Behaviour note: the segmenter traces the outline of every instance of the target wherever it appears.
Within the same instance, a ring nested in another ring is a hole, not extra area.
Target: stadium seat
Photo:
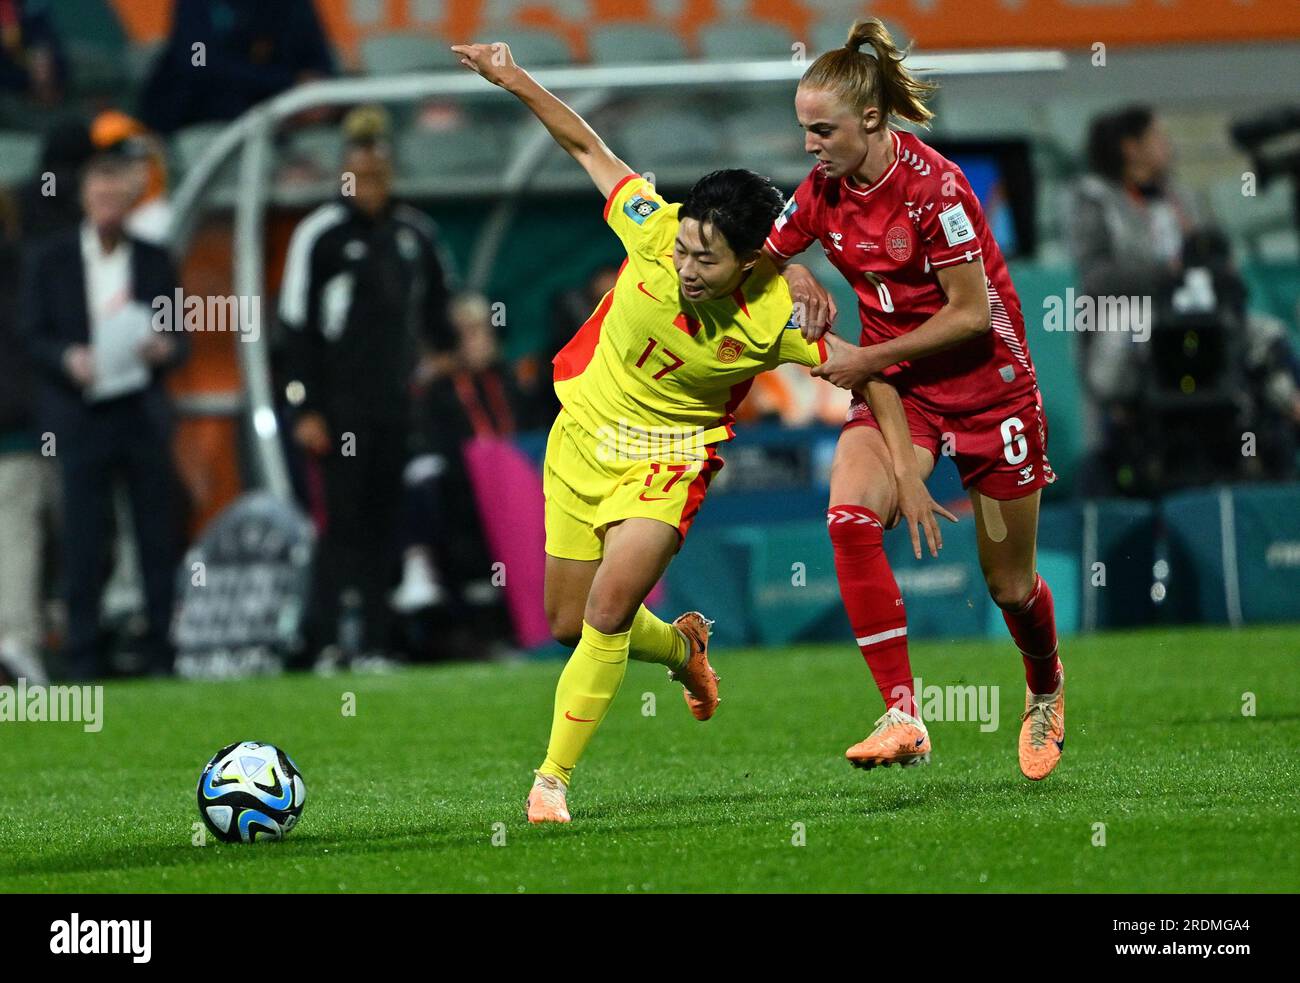
[[[826,17],[815,24],[811,32],[812,47],[809,54],[813,56],[844,46],[853,18],[850,14],[833,17]],[[898,47],[905,47],[910,41],[910,32],[896,21],[881,18]]]
[[[336,126],[324,126],[295,131],[286,135],[282,144],[282,159],[294,158],[310,163],[325,173],[333,174],[338,170],[342,156],[343,138],[341,131]]]
[[[153,67],[155,61],[161,54],[165,46],[165,42],[161,40],[157,40],[141,44],[133,44],[125,51],[124,55],[127,74],[133,86],[139,87],[148,76]]]
[[[707,60],[735,60],[789,58],[792,53],[792,45],[801,39],[792,36],[789,32],[773,24],[758,22],[742,23],[723,23],[706,26],[699,31],[697,38],[701,55]]]
[[[116,91],[123,87],[129,78],[127,57],[128,47],[127,37],[111,5],[104,0],[60,0],[48,5],[55,26],[64,43],[70,65],[71,84],[74,91],[83,93]]]
[[[217,123],[203,123],[186,127],[175,134],[172,139],[171,149],[174,162],[181,175],[189,171],[220,132],[225,128],[225,124]]]
[[[639,171],[689,164],[701,171],[709,169],[709,163],[719,158],[724,145],[724,138],[719,125],[703,118],[698,112],[691,112],[663,109],[636,114],[622,123],[615,135],[615,152]],[[671,140],[664,140],[664,134],[671,134]]]
[[[11,187],[24,181],[36,174],[41,154],[41,140],[39,136],[30,133],[14,131],[0,131],[0,187]]]
[[[432,35],[423,33],[395,33],[374,35],[363,40],[360,45],[361,63],[364,71],[369,74],[386,75],[449,69],[457,66],[442,40]]]
[[[370,28],[383,23],[385,4],[384,0],[347,0],[347,18],[355,28]]]
[[[512,54],[518,63],[526,68],[574,64],[575,59],[569,43],[561,36],[549,31],[504,25],[484,29],[481,36],[492,40],[502,40],[508,43]]]
[[[122,49],[127,43],[126,35],[110,3],[105,0],[58,0],[58,2],[46,4],[61,38],[66,42],[79,41],[114,49]]]
[[[482,172],[486,168],[498,168],[503,164],[504,154],[499,132],[496,128],[469,125],[446,130],[411,129],[400,134],[397,143],[397,159],[400,174],[407,177],[427,176],[431,174],[463,176]]]
[[[451,5],[448,0],[408,0],[408,16],[413,23],[423,26],[433,26],[442,24],[447,16],[447,8]]]
[[[803,135],[798,126],[791,101],[783,97],[779,100],[768,99],[742,108],[725,116],[724,127],[729,142],[728,159],[734,161],[736,166],[744,166],[769,175],[775,163],[795,164],[810,160],[803,150]]]
[[[682,61],[687,59],[688,53],[684,42],[680,36],[665,29],[633,23],[614,23],[595,28],[588,34],[588,49],[593,62],[606,64],[619,63],[662,62]]]

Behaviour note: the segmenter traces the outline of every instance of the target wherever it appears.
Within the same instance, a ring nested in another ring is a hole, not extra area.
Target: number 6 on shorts
[[[1023,422],[1017,417],[1011,417],[1002,422],[1000,429],[1004,445],[1004,455],[1007,462],[1013,465],[1018,465],[1024,461],[1028,454],[1027,442],[1023,432],[1025,428]]]

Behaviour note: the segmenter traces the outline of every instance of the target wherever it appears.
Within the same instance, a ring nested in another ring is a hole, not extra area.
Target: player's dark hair
[[[712,172],[699,179],[689,191],[679,209],[679,218],[691,218],[721,233],[738,258],[760,250],[774,222],[784,208],[784,196],[769,179],[747,169],[725,169]]]
[[[1090,125],[1087,147],[1087,155],[1089,170],[1112,181],[1119,182],[1123,180],[1124,169],[1123,140],[1143,137],[1155,120],[1154,110],[1147,104],[1135,104],[1094,118]]]
[[[799,86],[832,91],[843,103],[859,113],[869,106],[875,106],[885,118],[892,116],[922,125],[927,125],[934,115],[924,103],[937,88],[934,84],[917,79],[901,62],[909,52],[897,47],[889,31],[877,17],[853,22],[844,47],[822,53],[803,75]]]

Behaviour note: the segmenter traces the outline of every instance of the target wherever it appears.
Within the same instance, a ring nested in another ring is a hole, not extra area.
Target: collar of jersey
[[[895,159],[887,171],[875,182],[867,188],[862,188],[852,181],[850,175],[846,175],[840,179],[850,192],[862,197],[869,196],[887,182],[899,165],[901,158],[901,139],[896,130],[891,129],[890,134],[894,145]]]

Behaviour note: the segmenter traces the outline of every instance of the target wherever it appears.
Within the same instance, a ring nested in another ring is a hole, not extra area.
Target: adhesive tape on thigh
[[[999,501],[980,494],[981,511],[986,534],[993,543],[1001,543],[1006,539],[1008,532],[1001,510]]]

